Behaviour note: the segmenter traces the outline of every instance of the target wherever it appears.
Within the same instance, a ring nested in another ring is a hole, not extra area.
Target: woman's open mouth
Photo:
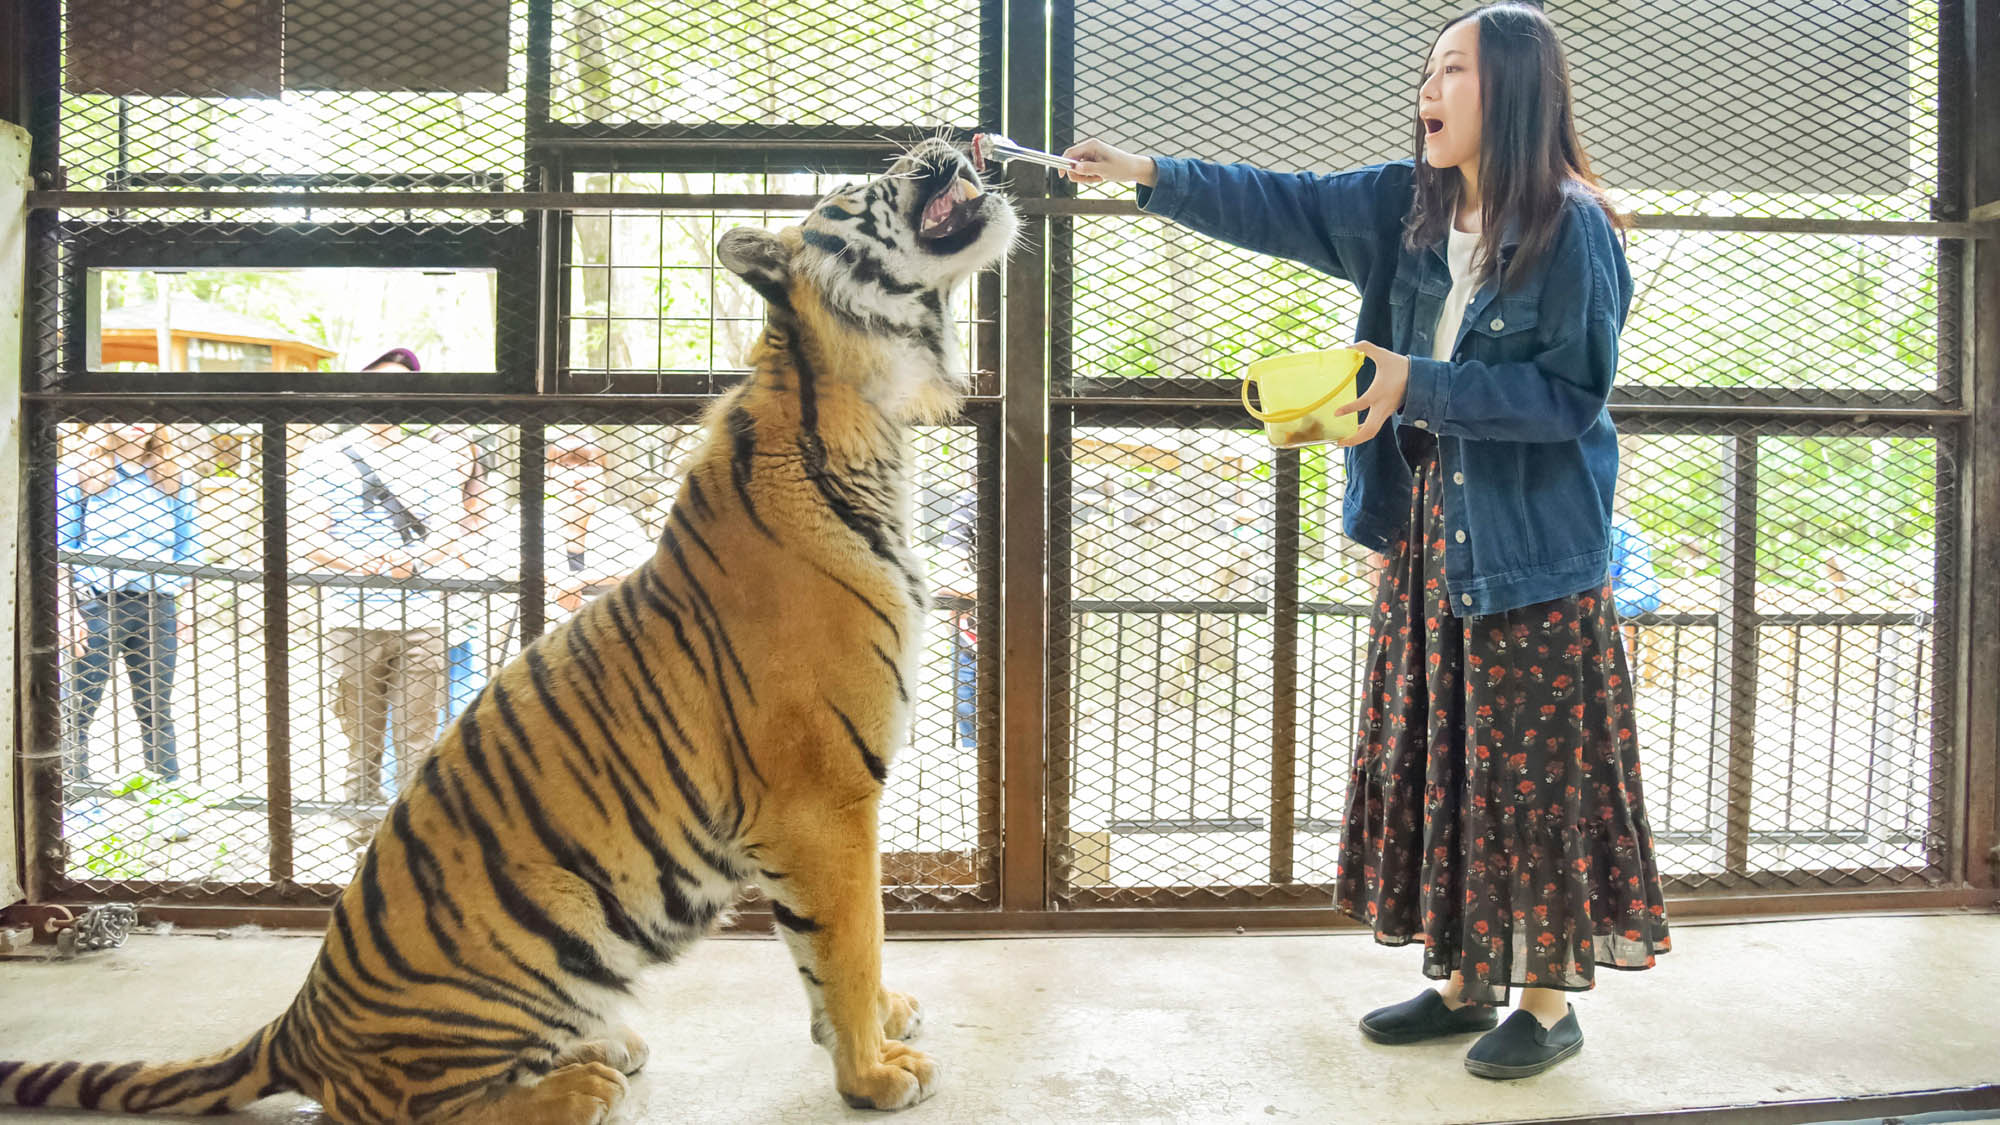
[[[973,224],[983,204],[984,192],[975,182],[963,176],[954,176],[949,184],[932,197],[922,209],[918,237],[927,241],[942,239],[961,232]]]
[[[1423,117],[1422,122],[1428,135],[1434,135],[1440,132],[1445,125],[1440,119],[1429,117]]]

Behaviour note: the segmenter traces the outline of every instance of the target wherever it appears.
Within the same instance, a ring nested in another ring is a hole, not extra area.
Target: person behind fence
[[[1574,132],[1567,69],[1553,26],[1538,7],[1508,3],[1480,7],[1448,22],[1432,45],[1411,118],[1416,158],[1329,175],[1137,155],[1092,138],[1067,149],[1078,182],[1138,182],[1140,208],[1241,247],[1294,259],[1354,284],[1361,294],[1356,345],[1373,363],[1349,412],[1360,422],[1347,447],[1343,529],[1359,544],[1389,556],[1378,581],[1361,726],[1335,886],[1336,902],[1386,944],[1423,943],[1423,971],[1442,985],[1362,1017],[1361,1032],[1379,1043],[1404,1044],[1485,1031],[1464,1058],[1473,1074],[1504,1079],[1538,1073],[1576,1053],[1583,1033],[1565,994],[1592,988],[1597,966],[1644,969],[1671,946],[1640,783],[1632,689],[1608,581],[1618,445],[1607,406],[1632,285],[1615,219]],[[1519,1009],[1500,1022],[1497,1009],[1519,988]]]
[[[1652,548],[1643,529],[1629,513],[1619,510],[1613,517],[1611,577],[1614,605],[1623,627],[1629,662],[1637,668],[1640,682],[1650,684],[1657,660],[1651,641],[1642,636],[1641,627],[1630,620],[1642,614],[1658,612],[1662,605],[1662,587],[1655,569]]]
[[[547,498],[544,519],[544,574],[547,593],[546,626],[551,627],[575,613],[590,598],[616,584],[651,558],[657,547],[654,539],[636,517],[606,494],[606,452],[585,435],[572,433],[550,438],[546,454]]]
[[[959,491],[938,541],[944,549],[936,569],[929,574],[934,600],[948,609],[952,648],[954,728],[958,747],[969,754],[978,748],[978,707],[977,534],[978,503],[976,490],[968,488]]]
[[[306,450],[292,479],[298,498],[300,561],[330,576],[318,591],[324,645],[334,682],[333,710],[351,752],[348,790],[354,839],[363,842],[374,833],[370,811],[411,777],[436,736],[446,677],[442,594],[420,587],[428,560],[455,525],[463,456],[426,438],[416,427],[374,423],[353,428]],[[406,349],[394,349],[363,369],[369,371],[418,370],[418,360]],[[385,793],[383,771],[385,752],[393,757],[394,774]]]
[[[510,583],[518,574],[520,550],[518,525],[503,517],[494,480],[496,453],[475,436],[468,444],[468,471],[459,488],[458,523],[426,571],[435,577],[509,583],[508,590],[452,591],[444,595],[447,677],[444,724],[448,724],[469,707],[487,680],[496,645],[504,646],[518,619],[518,602]]]
[[[123,662],[131,690],[132,711],[139,727],[145,770],[160,781],[175,782],[181,777],[171,708],[181,629],[178,598],[191,584],[189,577],[161,572],[146,564],[198,562],[193,486],[176,457],[169,428],[156,422],[108,424],[87,432],[80,460],[57,469],[57,534],[59,549],[65,555],[116,556],[118,565],[91,562],[66,564],[72,656],[64,682],[65,719],[60,744],[70,786],[86,787],[94,781],[89,754],[89,730],[118,662]],[[162,825],[167,840],[188,839],[180,805],[171,805]]]

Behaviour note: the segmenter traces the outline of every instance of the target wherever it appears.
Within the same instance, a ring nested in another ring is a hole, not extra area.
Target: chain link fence
[[[908,139],[999,127],[1022,140],[1103,137],[1135,149],[1325,170],[1409,155],[1409,100],[1434,29],[1461,5],[1096,3],[668,4],[661,0],[242,0],[68,0],[30,13],[25,48],[42,204],[29,222],[29,834],[37,895],[259,906],[324,903],[352,874],[357,837],[448,720],[507,657],[651,551],[706,404],[735,381],[762,308],[712,257],[723,230],[790,223],[825,189],[869,174]],[[1956,878],[1962,496],[1971,459],[1962,372],[1961,3],[1710,0],[1667,8],[1549,3],[1571,55],[1582,134],[1620,206],[1640,215],[1627,243],[1636,286],[1614,406],[1623,438],[1620,613],[1637,683],[1648,794],[1663,866],[1678,894],[1937,885]],[[1322,448],[1274,455],[1234,402],[1247,360],[1346,341],[1358,302],[1340,282],[1139,216],[1125,195],[1015,177],[1030,229],[1008,283],[982,275],[954,309],[976,393],[962,422],[920,433],[915,541],[940,587],[906,747],[884,800],[884,878],[892,910],[1022,912],[1102,907],[1327,905],[1354,742],[1374,572],[1339,532],[1342,461]],[[373,573],[348,550],[372,535],[327,487],[355,452],[422,509],[420,574]],[[389,346],[410,347],[420,371],[362,371]],[[157,467],[123,477],[105,467],[150,447]]]

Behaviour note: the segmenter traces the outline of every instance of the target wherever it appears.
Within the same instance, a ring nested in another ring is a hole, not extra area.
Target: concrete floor
[[[1612,974],[1578,1005],[1588,1044],[1577,1058],[1537,1080],[1498,1084],[1469,1077],[1458,1061],[1467,1043],[1383,1049],[1362,1041],[1353,1024],[1367,1008],[1405,998],[1419,987],[1416,952],[1376,947],[1365,935],[896,940],[886,953],[890,985],[917,993],[928,1011],[921,1044],[947,1067],[940,1093],[906,1115],[910,1122],[1472,1122],[1671,1109],[1964,1086],[2000,1080],[2000,914],[1960,914],[1679,927],[1674,951],[1652,973]],[[67,964],[0,962],[0,1057],[156,1058],[220,1048],[278,1012],[293,993],[317,945],[306,937],[135,936],[126,947]],[[626,1122],[753,1123],[884,1119],[844,1108],[832,1088],[830,1061],[808,1042],[803,999],[783,951],[773,939],[714,940],[646,981],[632,1020],[654,1048],[620,1119]],[[274,1099],[236,1120],[304,1124],[322,1119],[299,1099]],[[99,1122],[103,1116],[42,1114],[34,1122]]]

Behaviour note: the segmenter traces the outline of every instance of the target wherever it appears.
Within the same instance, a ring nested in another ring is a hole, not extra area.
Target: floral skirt
[[[1631,681],[1608,587],[1514,610],[1466,618],[1453,616],[1446,593],[1442,474],[1433,439],[1418,441],[1411,520],[1379,582],[1358,751],[1350,782],[1336,890],[1338,908],[1370,925],[1382,944],[1424,943],[1426,975],[1440,980],[1462,969],[1468,1001],[1505,1004],[1510,986],[1589,990],[1597,964],[1643,970],[1671,945],[1641,791]]]

